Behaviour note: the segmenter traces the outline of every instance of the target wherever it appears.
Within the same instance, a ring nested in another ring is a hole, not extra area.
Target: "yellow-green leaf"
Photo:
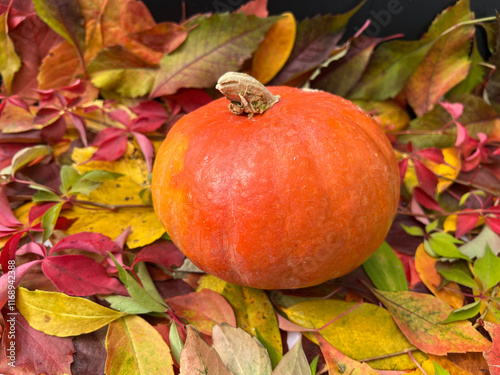
[[[17,297],[16,306],[19,311],[32,327],[47,334],[61,337],[74,336],[92,332],[104,326],[126,314],[107,308],[84,298],[67,296],[66,294],[55,292],[39,291],[30,291],[21,287],[17,291]]]
[[[362,303],[320,331],[321,335],[332,345],[347,356],[357,361],[380,356],[385,356],[411,348],[412,344],[405,337],[394,322],[387,310],[371,303]],[[312,300],[295,304],[282,310],[292,322],[307,328],[319,328],[331,322],[341,314],[354,307],[357,303],[335,300]],[[377,360],[370,361],[370,366],[376,369],[385,370],[407,370],[416,367],[408,355],[404,354]],[[305,336],[316,342],[313,332],[304,332]],[[423,355],[417,351],[412,354],[419,360],[423,360]]]
[[[143,319],[136,315],[129,315],[112,322],[109,326],[106,338],[106,347],[108,354],[106,361],[105,370],[107,375],[127,375],[174,374],[173,367],[173,361],[168,346],[156,329]]]
[[[237,326],[241,328],[251,335],[256,336],[256,329],[267,344],[272,346],[281,354],[283,353],[281,337],[277,319],[272,305],[267,295],[263,290],[240,286],[223,281],[211,275],[204,275],[200,282],[199,290],[206,288],[214,291],[224,296],[234,310]]]
[[[10,91],[12,82],[14,75],[21,67],[21,61],[19,57],[16,53],[14,45],[8,34],[8,22],[7,22],[9,11],[7,11],[0,15],[0,74],[4,82],[6,88],[8,92]]]

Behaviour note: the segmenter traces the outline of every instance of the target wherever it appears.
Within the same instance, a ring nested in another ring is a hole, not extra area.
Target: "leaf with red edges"
[[[458,238],[464,235],[473,229],[477,224],[479,220],[480,216],[478,212],[473,212],[468,214],[463,214],[457,215],[457,222],[456,226],[455,237]],[[470,209],[463,209],[462,213],[473,211]]]
[[[436,189],[438,182],[438,178],[430,169],[417,159],[414,159],[414,166],[418,182],[423,191],[427,194],[432,197],[436,194]]]
[[[386,307],[401,330],[410,342],[425,353],[437,355],[445,355],[449,353],[481,352],[490,348],[492,344],[487,340],[473,327],[469,321],[461,321],[445,324],[441,324],[454,309],[447,304],[432,295],[412,292],[390,292],[371,289],[374,293]]]
[[[432,148],[428,148],[417,151],[416,154],[422,158],[427,159],[434,162],[438,164],[444,164],[445,162],[443,153],[441,149],[430,147]]]
[[[413,191],[414,198],[415,198],[417,202],[421,204],[423,206],[429,209],[434,210],[441,212],[443,212],[443,210],[436,201],[436,200],[427,194],[424,190],[419,187],[415,187]]]
[[[115,278],[108,275],[104,267],[95,261],[83,255],[61,255],[45,258],[42,263],[42,269],[45,275],[52,281],[59,291],[74,296],[85,296],[97,294],[111,294],[128,295],[126,288]]]
[[[143,248],[134,258],[133,266],[139,262],[148,262],[162,266],[170,270],[175,266],[180,267],[183,263],[185,256],[172,242],[164,240],[160,240]]]
[[[488,332],[492,338],[493,344],[491,348],[483,353],[483,355],[487,362],[491,375],[500,375],[500,324],[496,324],[486,321],[484,323],[484,327]]]
[[[121,248],[113,241],[108,237],[101,233],[87,232],[82,232],[66,237],[59,241],[50,251],[50,255],[62,250],[74,249],[75,250],[82,250],[102,255],[107,255],[108,252],[120,252]]]

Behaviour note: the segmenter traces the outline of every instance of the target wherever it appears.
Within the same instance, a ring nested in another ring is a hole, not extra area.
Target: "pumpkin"
[[[219,80],[218,87],[231,102],[228,111],[226,98],[218,99],[184,116],[169,131],[157,154],[153,171],[152,194],[155,211],[175,245],[200,269],[231,283],[263,289],[283,289],[313,286],[348,273],[363,263],[381,244],[388,232],[398,206],[400,179],[396,159],[389,141],[373,119],[352,102],[325,92],[285,87],[264,87],[250,77],[239,73],[229,73]]]

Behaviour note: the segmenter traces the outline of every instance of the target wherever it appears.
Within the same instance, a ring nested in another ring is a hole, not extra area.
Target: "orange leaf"
[[[463,306],[464,296],[460,292],[460,288],[457,283],[451,282],[446,285],[446,289],[438,289],[444,279],[436,270],[435,266],[437,259],[430,256],[425,250],[422,243],[417,249],[415,256],[416,265],[416,269],[423,282],[426,286],[434,295],[454,308],[457,309]]]
[[[282,18],[279,20],[269,29],[254,55],[251,74],[254,77],[264,84],[268,82],[279,72],[286,62],[290,55],[295,41],[296,31],[296,22],[292,13],[284,13]]]
[[[67,86],[72,83],[76,79],[77,75],[82,74],[83,70],[81,66],[80,61],[74,47],[68,41],[64,41],[51,50],[49,54],[43,59],[38,76],[38,88],[42,90]]]

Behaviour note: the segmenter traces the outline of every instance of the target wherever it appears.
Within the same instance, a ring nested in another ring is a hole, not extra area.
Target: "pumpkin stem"
[[[244,73],[234,72],[228,72],[219,78],[216,87],[230,102],[229,109],[232,114],[239,115],[248,113],[250,118],[255,113],[261,114],[278,102],[279,96],[272,94],[266,87],[253,77]]]

